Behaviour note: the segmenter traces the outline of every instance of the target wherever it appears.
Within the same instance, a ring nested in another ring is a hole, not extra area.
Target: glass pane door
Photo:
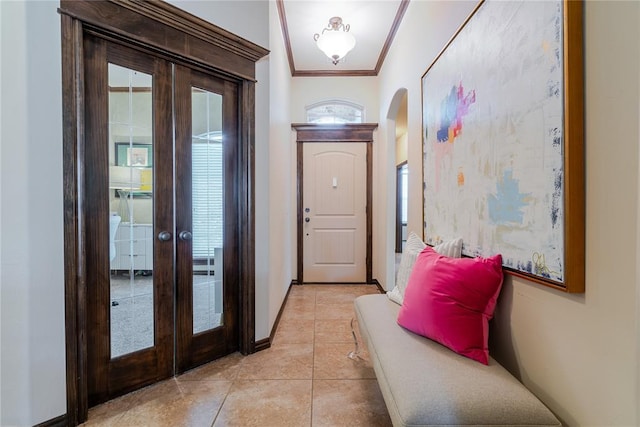
[[[237,194],[237,86],[220,78],[176,65],[175,70],[176,115],[184,119],[176,122],[176,233],[178,237],[176,248],[177,303],[176,332],[178,337],[176,351],[177,371],[181,372],[234,351],[238,349],[238,323],[237,319],[239,262],[232,262],[237,249],[237,201],[241,196]]]
[[[108,63],[109,98],[109,188],[110,210],[109,214],[110,234],[110,318],[111,358],[117,357],[154,346],[153,229],[153,138],[152,75]]]
[[[174,327],[174,243],[172,239],[173,223],[173,157],[171,63],[96,37],[88,37],[85,41],[85,100],[84,193],[86,240],[87,314],[87,378],[88,402],[90,406],[167,377],[173,373]],[[158,232],[167,230],[169,239],[158,239]]]
[[[191,98],[192,102],[192,226],[193,241],[192,246],[193,268],[193,335],[218,327],[223,324],[223,268],[224,194],[223,169],[222,96],[199,88],[192,88]]]

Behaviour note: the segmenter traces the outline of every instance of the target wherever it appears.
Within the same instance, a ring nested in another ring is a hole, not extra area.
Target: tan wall
[[[408,160],[408,146],[407,123],[407,96],[403,96],[397,113],[395,119],[396,143],[396,155],[395,164],[398,165]]]
[[[371,123],[378,122],[379,104],[377,95],[378,91],[377,81],[376,77],[295,77],[292,82],[291,115],[292,122],[306,122],[305,107],[318,102],[331,99],[346,100],[365,106],[365,121]]]
[[[408,160],[408,137],[406,132],[397,137],[396,140],[395,161],[396,165],[400,164]]]
[[[567,295],[522,279],[507,277],[491,332],[491,353],[517,376],[547,404],[567,425],[624,426],[638,425],[638,362],[637,297],[639,286],[637,267],[639,257],[638,224],[639,104],[640,2],[587,1],[585,5],[586,199],[587,289],[584,295]],[[411,2],[402,26],[381,74],[381,110],[385,111],[392,96],[401,86],[409,90],[409,141],[410,199],[422,201],[419,172],[421,157],[420,128],[420,78],[436,54],[463,21],[473,3],[449,2]],[[409,229],[421,230],[421,203],[413,203],[409,213]],[[421,40],[420,44],[406,50],[411,40]]]

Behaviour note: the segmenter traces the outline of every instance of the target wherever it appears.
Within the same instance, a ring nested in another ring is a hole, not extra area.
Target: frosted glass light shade
[[[317,40],[317,47],[321,50],[331,59],[335,65],[350,51],[355,47],[356,41],[354,36],[349,32],[338,30],[334,30],[330,31],[326,31],[321,34]]]

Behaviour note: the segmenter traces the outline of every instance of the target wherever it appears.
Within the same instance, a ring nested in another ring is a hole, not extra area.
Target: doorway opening
[[[408,204],[408,179],[409,167],[408,163],[407,110],[407,94],[403,93],[395,120],[395,145],[396,183],[396,246],[395,253],[402,253],[407,236]]]
[[[396,91],[390,104],[387,116],[388,123],[387,138],[387,161],[386,166],[389,172],[387,182],[387,242],[385,249],[386,283],[391,284],[395,283],[395,277],[406,238],[409,219],[408,191],[410,171],[412,167],[409,161],[408,150],[408,92],[404,87]]]
[[[291,124],[297,132],[297,185],[298,191],[297,214],[297,284],[310,283],[372,283],[372,218],[371,214],[372,198],[372,153],[373,133],[378,124],[365,123],[359,124],[303,124]],[[305,145],[312,145],[319,148],[319,167],[309,166],[305,161]],[[345,271],[363,263],[365,269],[354,279],[343,280],[338,276],[332,276],[332,272],[340,270]],[[317,220],[322,221],[330,216],[343,222],[327,232],[321,227],[314,229]],[[305,195],[305,181],[315,181],[326,190],[322,193]],[[364,230],[357,230],[351,222],[356,212],[364,211],[363,226]],[[326,212],[319,217],[311,216],[319,210],[306,205],[311,197],[324,206],[319,213]],[[365,184],[357,188],[353,184],[353,175],[363,170]],[[327,175],[321,172],[328,168],[320,167],[322,163],[334,166],[339,162],[343,165]],[[346,146],[361,145],[360,154],[348,153]],[[321,275],[315,275],[315,268],[323,265],[327,267]],[[339,211],[331,212],[336,209],[334,202],[341,200],[345,202]],[[309,271],[312,282],[305,279],[305,271]],[[335,252],[330,247],[340,247],[339,251]],[[365,164],[357,166],[361,159]],[[344,150],[338,147],[344,145]]]
[[[408,200],[408,166],[406,160],[397,166],[396,171],[396,237],[396,241],[395,250],[396,254],[401,254],[403,251],[406,243],[407,237]]]

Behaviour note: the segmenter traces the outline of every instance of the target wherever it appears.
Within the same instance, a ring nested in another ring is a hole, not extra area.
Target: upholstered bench
[[[359,296],[355,301],[355,313],[362,339],[366,345],[384,399],[394,426],[556,426],[562,425],[551,411],[501,365],[490,357],[488,366],[458,354],[436,342],[408,331],[396,323],[400,306],[383,294]]]

